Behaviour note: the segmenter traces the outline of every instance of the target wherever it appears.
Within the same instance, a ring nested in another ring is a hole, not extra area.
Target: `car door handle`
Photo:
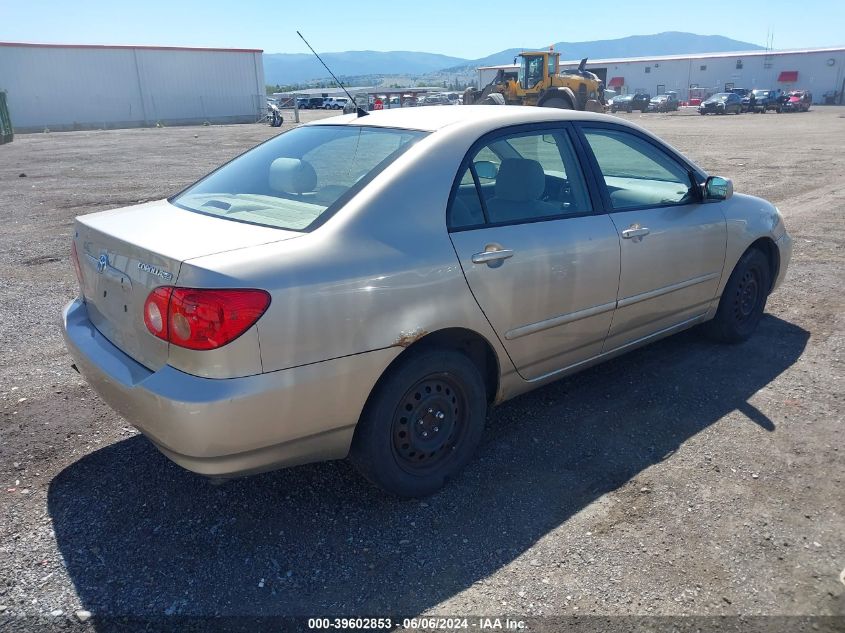
[[[472,254],[471,261],[476,264],[480,264],[494,262],[510,258],[514,255],[514,251],[509,249],[502,249],[498,250],[486,250],[483,252]]]
[[[623,239],[629,239],[638,237],[642,237],[648,235],[651,231],[646,227],[633,227],[624,230],[620,233]]]

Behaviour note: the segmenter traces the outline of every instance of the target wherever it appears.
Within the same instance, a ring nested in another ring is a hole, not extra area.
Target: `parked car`
[[[341,110],[349,103],[349,99],[346,97],[332,97],[324,100],[323,105],[323,109]]]
[[[754,97],[753,101],[753,105],[749,104],[746,111],[753,112],[764,113],[770,110],[780,113],[782,110],[782,105],[780,100],[781,92],[776,90],[771,90],[753,89],[752,93]]]
[[[299,98],[297,104],[300,109],[323,109],[324,97],[306,97],[304,98]]]
[[[679,107],[679,101],[676,93],[667,93],[651,98],[646,111],[662,112],[677,111]]]
[[[422,97],[422,102],[418,103],[418,105],[450,105],[448,98],[442,94],[429,94]]]
[[[740,97],[741,103],[742,112],[746,112],[748,110],[748,106],[750,97],[752,91],[750,89],[742,88],[735,88],[724,91],[736,94]]]
[[[635,110],[646,111],[650,102],[650,96],[646,93],[637,93],[633,94],[615,96],[611,105],[611,112],[624,111],[630,113]]]
[[[227,477],[295,464],[347,457],[371,481],[398,496],[431,494],[462,469],[481,441],[487,408],[600,361],[699,324],[717,341],[736,342],[750,338],[762,317],[767,297],[784,280],[792,243],[777,207],[761,199],[733,193],[731,180],[710,175],[645,129],[604,115],[547,108],[409,108],[324,119],[289,130],[252,149],[171,198],[75,218],[71,250],[80,295],[63,310],[63,333],[74,363],[102,398],[176,463],[206,476]]]
[[[740,96],[734,93],[725,92],[715,94],[700,104],[698,110],[701,115],[712,114],[741,114],[743,109],[742,106],[742,100]]]
[[[812,95],[810,92],[803,90],[795,90],[788,93],[786,100],[783,102],[782,109],[783,112],[804,112],[809,111],[812,103]]]

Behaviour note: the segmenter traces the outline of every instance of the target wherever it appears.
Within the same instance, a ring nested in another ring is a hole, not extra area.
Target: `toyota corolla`
[[[72,250],[81,292],[63,312],[64,335],[75,364],[101,397],[177,464],[210,477],[228,477],[302,463],[348,457],[369,480],[398,496],[432,494],[467,463],[480,440],[488,407],[596,363],[695,325],[720,342],[740,342],[753,334],[769,295],[784,280],[792,244],[777,208],[762,199],[733,193],[731,180],[710,175],[655,136],[616,117],[546,108],[472,106],[393,110],[325,119],[288,131],[251,150],[169,199],[77,217]]]

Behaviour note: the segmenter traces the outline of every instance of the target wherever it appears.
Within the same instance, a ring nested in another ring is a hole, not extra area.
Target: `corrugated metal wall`
[[[117,47],[28,46],[0,44],[0,90],[6,90],[15,131],[133,127],[154,125],[159,122],[167,125],[203,123],[252,122],[263,114],[265,89],[261,51],[208,50]]]

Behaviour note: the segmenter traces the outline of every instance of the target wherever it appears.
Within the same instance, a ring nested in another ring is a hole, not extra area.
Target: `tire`
[[[733,271],[725,287],[714,319],[705,325],[706,334],[712,339],[724,343],[739,343],[748,339],[756,329],[762,317],[771,284],[769,262],[765,254],[756,248],[751,248],[743,254]]]
[[[461,470],[471,458],[481,439],[487,411],[487,396],[485,383],[475,364],[464,354],[447,350],[426,350],[408,355],[384,377],[371,395],[356,429],[349,457],[360,473],[371,482],[389,493],[403,497],[422,497],[434,493]]]
[[[567,109],[571,110],[574,109],[573,105],[568,98],[560,97],[553,97],[548,99],[541,104],[541,107],[555,108],[562,109]]]
[[[506,105],[504,96],[500,93],[492,92],[485,97],[478,103],[486,105]]]

